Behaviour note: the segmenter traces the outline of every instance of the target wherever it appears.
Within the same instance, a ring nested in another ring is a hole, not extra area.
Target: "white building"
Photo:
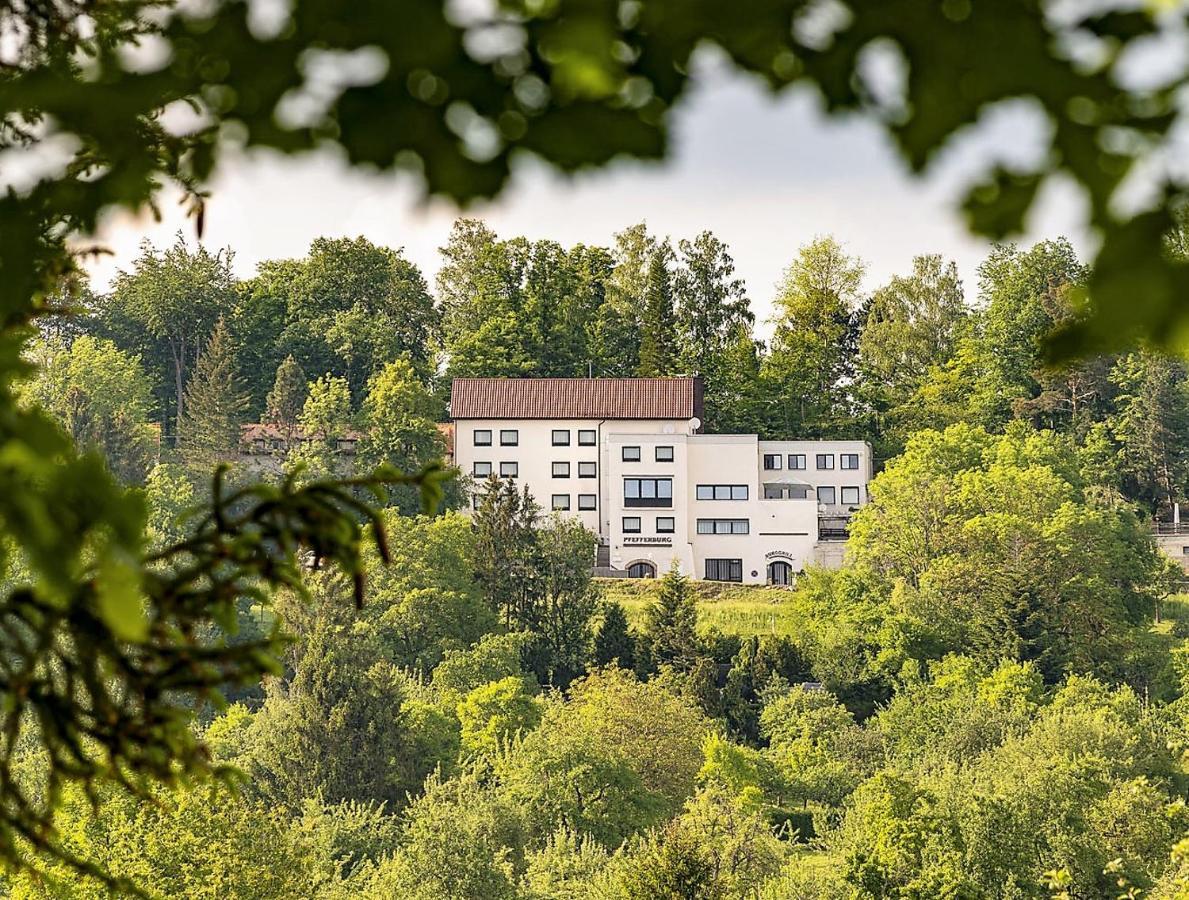
[[[866,501],[872,466],[870,445],[859,441],[760,441],[756,435],[702,435],[702,387],[698,378],[642,379],[454,379],[451,398],[455,465],[476,480],[476,490],[487,477],[510,478],[527,487],[541,507],[575,516],[599,536],[599,568],[636,577],[662,575],[675,558],[683,572],[696,578],[749,583],[788,583],[807,563],[839,564],[849,515]]]

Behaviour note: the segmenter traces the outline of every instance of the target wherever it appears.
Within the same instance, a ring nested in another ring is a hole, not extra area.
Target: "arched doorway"
[[[786,586],[792,584],[794,579],[792,565],[788,562],[780,560],[776,560],[768,564],[767,569],[767,580],[768,584]]]
[[[629,578],[656,578],[656,569],[654,564],[642,561],[631,564],[627,569]]]

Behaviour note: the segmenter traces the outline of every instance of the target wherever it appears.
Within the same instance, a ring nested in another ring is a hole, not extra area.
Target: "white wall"
[[[813,493],[806,499],[764,499],[764,482],[859,487],[860,504],[867,502],[866,485],[871,473],[871,448],[857,441],[758,441],[755,435],[695,435],[694,420],[533,420],[469,419],[456,421],[455,461],[464,474],[472,473],[476,461],[490,462],[498,476],[500,462],[518,463],[517,484],[527,486],[547,516],[554,493],[570,496],[570,512],[608,544],[611,565],[622,570],[637,562],[649,562],[662,575],[675,559],[682,572],[697,578],[705,577],[707,559],[741,559],[744,583],[765,583],[768,564],[778,559],[789,563],[795,573],[816,560],[834,562],[840,554],[818,544],[818,516],[846,513],[847,506],[820,507]],[[670,506],[628,506],[624,494],[625,477],[672,478],[673,496]],[[747,500],[698,500],[697,486],[717,484],[747,485]],[[697,534],[698,519],[746,519],[748,534]],[[805,453],[807,469],[766,471],[762,467],[763,453]],[[857,453],[860,457],[857,471],[839,468],[840,453]],[[817,453],[834,454],[834,470],[817,470],[814,460]],[[596,511],[579,511],[578,494],[597,494]],[[596,479],[578,478],[578,462],[596,462]],[[500,446],[500,430],[514,429],[519,433],[517,446]],[[569,446],[552,446],[552,431],[563,428],[571,433]],[[475,430],[491,430],[492,446],[475,447]],[[578,443],[578,430],[596,431],[596,446],[583,446]],[[569,462],[570,478],[553,478],[552,463]],[[673,533],[661,533],[656,529],[656,517],[673,517]],[[640,533],[624,533],[623,517],[639,517]],[[673,447],[673,461],[657,461],[656,447]],[[640,447],[640,461],[624,461],[623,447]]]

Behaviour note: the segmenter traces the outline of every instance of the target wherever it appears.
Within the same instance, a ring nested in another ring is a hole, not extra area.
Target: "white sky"
[[[535,164],[522,167],[500,200],[466,211],[486,220],[501,235],[609,245],[616,230],[645,219],[653,232],[681,238],[709,228],[728,244],[759,320],[767,318],[776,282],[801,243],[830,232],[868,264],[867,287],[872,289],[893,273],[906,271],[914,254],[937,251],[956,261],[970,293],[986,245],[969,236],[956,209],[956,188],[987,155],[1026,161],[1035,151],[1039,126],[1027,107],[1000,110],[984,119],[977,134],[960,137],[922,180],[911,175],[876,126],[862,120],[825,119],[814,96],[804,90],[775,97],[743,76],[718,72],[705,74],[677,112],[671,159],[657,165],[626,161],[569,179]],[[232,246],[238,274],[249,277],[262,259],[302,256],[313,238],[362,235],[379,244],[402,248],[433,284],[441,247],[459,210],[441,202],[422,204],[414,185],[397,177],[352,172],[330,155],[290,158],[262,154],[227,162],[213,186],[204,240],[209,247]],[[194,229],[174,202],[165,201],[162,222],[117,215],[107,222],[99,238],[113,253],[91,265],[96,288],[103,289],[118,270],[130,266],[144,238],[164,247],[179,228],[192,240]],[[1023,240],[1066,234],[1084,255],[1088,247],[1078,195],[1059,186],[1045,194]]]

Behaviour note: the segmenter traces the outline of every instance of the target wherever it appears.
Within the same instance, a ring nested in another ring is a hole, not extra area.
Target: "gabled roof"
[[[455,378],[452,383],[450,412],[453,419],[480,418],[535,419],[548,418],[625,419],[687,419],[703,417],[703,392],[701,379],[695,377],[671,378]]]

